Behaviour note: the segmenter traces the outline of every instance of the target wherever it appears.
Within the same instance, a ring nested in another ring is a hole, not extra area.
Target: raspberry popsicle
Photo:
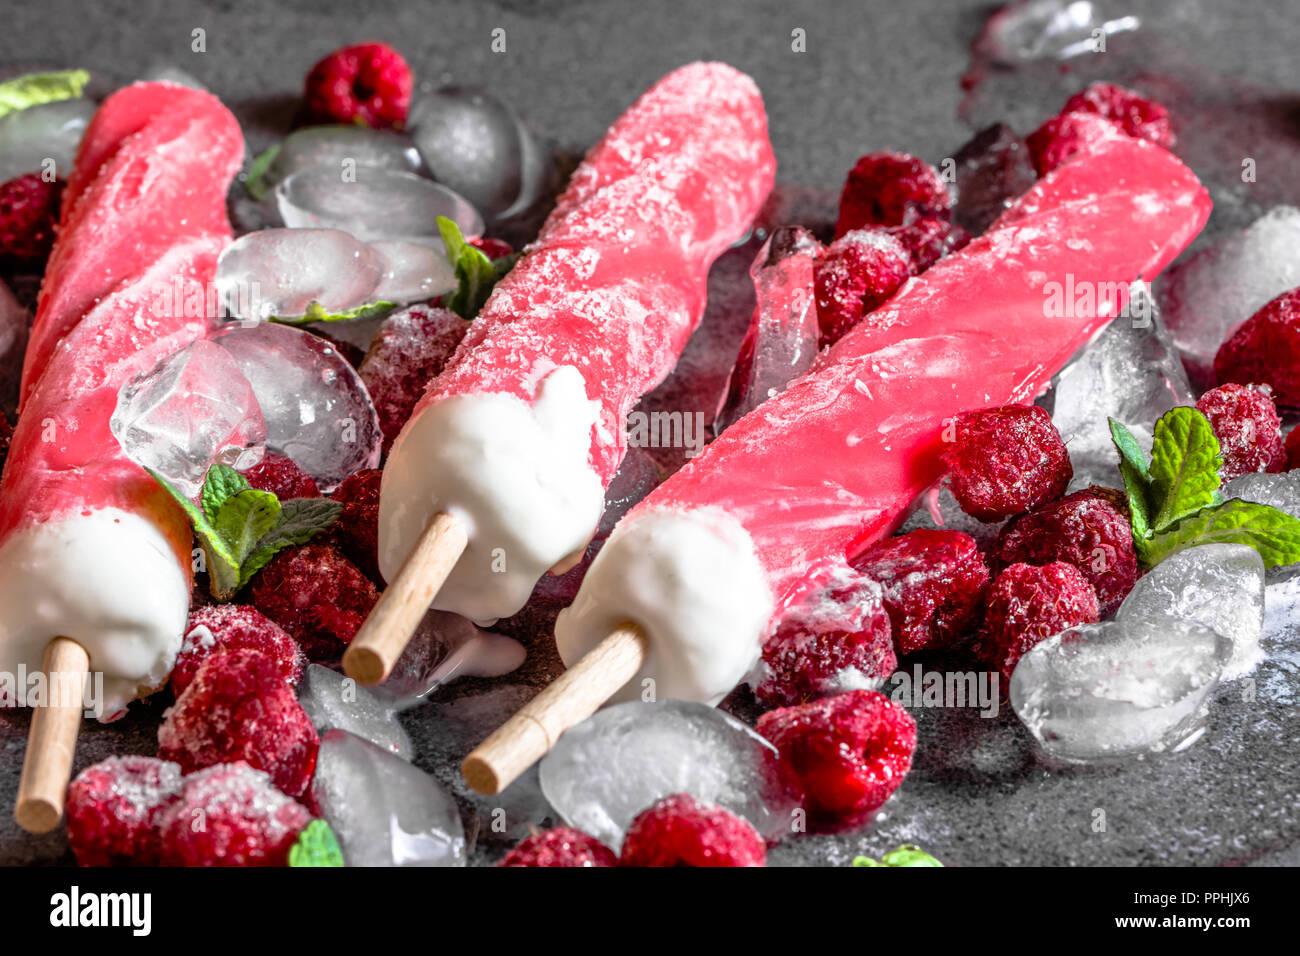
[[[211,286],[219,253],[231,238],[225,203],[227,188],[244,157],[239,124],[214,97],[185,87],[149,82],[124,89],[107,98],[89,125],[66,190],[59,234],[46,273],[25,362],[19,418],[0,488],[0,672],[41,671],[64,675],[68,706],[36,708],[17,812],[20,824],[32,830],[51,828],[61,812],[87,668],[103,675],[102,716],[116,715],[133,698],[164,682],[182,638],[189,600],[192,537],[184,514],[145,472],[125,457],[108,426],[121,385],[206,332],[213,319],[195,303]]]
[[[384,472],[380,509],[379,562],[390,587],[344,659],[349,674],[365,682],[381,680],[428,604],[487,623],[521,609],[541,574],[583,549],[602,512],[603,494],[626,453],[625,418],[635,402],[665,378],[703,314],[708,271],[715,258],[746,231],[773,184],[775,166],[760,92],[749,77],[724,64],[696,62],[664,77],[621,116],[580,165],[537,240],[496,288],[447,367],[434,379],[395,443]]]
[[[1064,164],[1026,193],[987,233],[920,276],[818,358],[809,373],[747,415],[624,517],[591,567],[573,605],[560,614],[555,635],[565,664],[590,672],[589,658],[624,640],[629,621],[648,638],[645,654],[620,653],[615,666],[598,668],[602,686],[589,678],[568,693],[629,698],[652,678],[656,695],[716,703],[754,668],[764,638],[806,588],[894,529],[918,494],[940,477],[943,423],[962,410],[1032,400],[1070,356],[1122,308],[1131,281],[1152,278],[1200,231],[1211,202],[1192,173],[1170,154],[1150,143],[1126,139],[1107,143]],[[466,760],[465,775],[474,786],[509,783],[522,760],[549,747],[575,705],[558,703],[554,685]]]

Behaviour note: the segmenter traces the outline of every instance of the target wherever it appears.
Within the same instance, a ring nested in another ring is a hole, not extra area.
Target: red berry
[[[1111,614],[1136,583],[1138,571],[1126,501],[1120,492],[1095,486],[1072,494],[1012,520],[1001,532],[989,556],[995,570],[1017,563],[1044,565],[1060,561],[1074,565],[1093,586],[1103,614]]]
[[[389,316],[380,327],[358,371],[376,408],[384,439],[385,454],[408,419],[431,379],[440,374],[471,324],[448,310],[422,305],[415,305]]]
[[[951,199],[946,186],[936,169],[917,157],[901,153],[879,152],[861,156],[847,177],[840,198],[839,214],[835,232],[837,239],[851,231],[871,226],[895,227],[908,224],[915,219],[935,215],[945,218],[951,206]]]
[[[33,173],[20,176],[0,185],[0,271],[38,271],[42,269],[52,247],[63,185],[62,181],[48,181],[38,174]]]
[[[1049,415],[1042,408],[1026,405],[1009,405],[963,413],[955,417],[944,437],[950,439],[943,453],[953,496],[966,513],[987,523],[1026,511],[1062,496],[1073,475],[1069,454]]]
[[[281,552],[255,577],[251,591],[252,604],[287,631],[302,645],[309,659],[319,661],[333,660],[339,656],[365,620],[378,597],[375,585],[334,547],[326,544],[309,544]]]
[[[296,798],[305,793],[314,770],[319,741],[316,729],[299,704],[292,688],[265,655],[253,650],[233,650],[211,655],[200,667],[191,684],[167,712],[158,733],[160,757],[176,761],[185,772],[239,760],[270,774],[278,789]]]
[[[1174,137],[1167,108],[1158,102],[1144,97],[1133,91],[1109,83],[1095,83],[1068,99],[1061,113],[1094,113],[1115,123],[1129,136],[1148,140],[1167,149],[1174,145]]]
[[[307,113],[315,122],[365,125],[375,128],[401,128],[406,122],[413,84],[411,70],[400,53],[383,43],[364,43],[342,48],[321,59],[306,76],[304,95]]]
[[[614,867],[618,865],[618,857],[610,849],[594,837],[573,828],[561,827],[532,834],[514,847],[498,865],[502,867]]]
[[[900,241],[882,229],[862,229],[853,231],[837,240],[818,257],[814,267],[814,282],[822,346],[832,344],[867,315],[890,298],[913,273],[912,257]]]
[[[301,679],[305,662],[301,648],[284,630],[251,605],[214,604],[198,607],[191,611],[183,640],[170,676],[170,686],[175,696],[180,697],[192,682],[202,663],[215,653],[236,650],[251,650],[265,655],[267,668],[278,671],[288,685],[295,686]]]
[[[0,412],[0,472],[2,472],[8,453],[13,433],[13,429],[5,415]]]
[[[493,260],[503,258],[512,254],[514,250],[509,243],[501,239],[486,237],[477,237],[469,241],[471,245],[483,252],[488,258]]]
[[[1012,564],[999,575],[990,589],[985,619],[984,650],[990,664],[999,670],[1005,692],[1018,660],[1036,644],[1070,627],[1098,621],[1100,610],[1096,593],[1084,575],[1073,565],[1061,562],[1042,565]]]
[[[343,505],[340,515],[330,530],[332,540],[346,557],[354,563],[374,582],[383,581],[378,566],[378,521],[380,488],[382,476],[382,469],[363,469],[346,478],[331,496]]]
[[[925,216],[907,225],[890,228],[889,232],[901,241],[911,256],[914,272],[918,274],[930,268],[936,261],[968,244],[972,236],[962,227],[945,219],[935,216]]]
[[[970,535],[956,531],[923,529],[881,541],[853,561],[854,568],[883,585],[885,607],[890,617],[894,643],[900,655],[927,649],[949,647],[971,630],[978,617],[989,578],[989,572],[975,541]]]
[[[804,791],[804,805],[812,818],[822,824],[858,824],[879,809],[900,784],[909,769],[916,743],[916,721],[900,706],[876,691],[861,690],[766,713],[758,720],[757,730],[777,747],[783,767]]]
[[[1069,112],[1053,117],[1025,139],[1039,176],[1045,176],[1078,153],[1090,151],[1107,141],[1123,137],[1125,133],[1113,122],[1093,112]]]
[[[701,802],[686,794],[677,794],[663,798],[637,816],[627,828],[621,854],[622,865],[637,867],[758,867],[766,865],[766,848],[762,838],[748,821],[717,805]]]
[[[314,479],[304,471],[289,457],[268,451],[260,462],[242,473],[253,488],[271,492],[282,502],[294,498],[309,498],[320,497],[320,491]]]
[[[1210,390],[1201,397],[1196,406],[1208,419],[1219,442],[1223,458],[1220,468],[1221,479],[1225,482],[1244,474],[1255,472],[1279,472],[1285,470],[1287,453],[1281,433],[1281,422],[1267,389],[1229,383]]]
[[[69,785],[66,802],[67,838],[80,866],[157,866],[162,845],[157,831],[158,817],[178,796],[181,788],[181,769],[177,764],[145,756],[114,756],[85,769]]]
[[[1286,470],[1292,470],[1300,468],[1300,428],[1293,428],[1287,435],[1285,443],[1285,448],[1287,456]]]
[[[185,777],[179,797],[158,816],[162,847],[161,862],[167,866],[284,866],[300,831],[313,819],[307,808],[285,796],[273,786],[270,777],[241,761],[214,766]]]
[[[1265,305],[1237,329],[1220,348],[1214,360],[1214,373],[1218,383],[1267,384],[1272,389],[1273,399],[1280,405],[1300,408],[1300,287],[1282,294]]]

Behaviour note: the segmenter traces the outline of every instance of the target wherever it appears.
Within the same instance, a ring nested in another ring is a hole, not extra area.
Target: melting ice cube
[[[54,176],[65,178],[71,173],[81,138],[97,107],[94,102],[84,99],[71,99],[35,106],[11,112],[0,118],[0,182],[5,182],[22,174],[43,171],[52,161]]]
[[[1221,489],[1224,495],[1271,506],[1294,516],[1300,518],[1300,472],[1285,472],[1280,474],[1260,473],[1251,473],[1232,479]]]
[[[292,133],[283,140],[267,171],[264,183],[267,188],[272,188],[298,171],[315,167],[328,168],[338,179],[346,172],[363,166],[415,173],[421,168],[419,154],[410,138],[400,133],[343,125],[327,125],[303,128]]]
[[[450,612],[431,610],[424,617],[385,681],[373,691],[399,708],[407,706],[441,686],[463,677],[497,677],[517,669],[526,658],[526,650],[517,640],[480,628],[468,619]]]
[[[1140,27],[1140,20],[1133,15],[1107,19],[1097,5],[1087,0],[1020,0],[997,10],[989,19],[976,47],[996,63],[1010,66],[1025,60],[1066,59],[1097,52],[1097,37],[1132,31]]]
[[[379,257],[383,267],[383,275],[373,294],[374,300],[405,304],[425,301],[456,289],[458,282],[453,268],[448,259],[445,245],[440,241],[418,242],[395,240],[378,240],[369,245]]]
[[[397,709],[390,700],[373,692],[341,674],[318,664],[310,664],[298,691],[299,703],[320,733],[335,729],[344,730],[408,761],[412,759],[414,750],[409,737],[397,718]]]
[[[146,70],[139,78],[139,82],[164,82],[179,85],[206,92],[207,88],[204,84],[188,72],[170,64],[157,64]]]

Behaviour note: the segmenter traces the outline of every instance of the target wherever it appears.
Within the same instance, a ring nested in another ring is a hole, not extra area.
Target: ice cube
[[[120,391],[110,427],[127,457],[138,464],[155,470],[191,497],[197,493],[210,466],[217,461],[242,469],[260,460],[267,427],[253,387],[229,353],[209,339],[200,339],[163,360],[153,369],[131,380]]]
[[[264,184],[269,190],[298,171],[320,166],[332,171],[336,179],[361,166],[415,173],[420,169],[420,157],[412,140],[404,134],[357,126],[327,125],[299,129],[285,138],[267,170]]]
[[[24,356],[31,320],[30,314],[19,302],[7,285],[0,279],[0,409],[12,422],[15,415]]]
[[[425,163],[435,179],[456,191],[491,219],[500,219],[523,211],[535,202],[545,186],[547,156],[509,105],[478,89],[447,88],[421,97],[412,104],[408,125]]]
[[[463,828],[456,803],[429,775],[382,748],[345,731],[336,729],[328,731],[321,741],[311,794],[338,838],[347,866],[465,866],[466,850]]]
[[[813,283],[813,266],[822,246],[805,228],[788,225],[777,230],[762,246],[750,269],[758,301],[728,383],[728,388],[713,422],[715,434],[720,434],[725,428],[769,398],[783,391],[789,383],[807,370],[817,353],[819,330]]]
[[[366,389],[356,371],[325,339],[300,329],[279,323],[228,324],[214,334],[213,341],[227,351],[250,383],[266,423],[266,446],[291,458],[315,479],[323,493],[329,493],[348,476],[364,468],[378,467],[381,453],[381,435],[377,416]]]
[[[1124,423],[1148,449],[1155,420],[1175,405],[1191,404],[1195,398],[1180,360],[1165,329],[1160,313],[1148,288],[1141,282],[1133,284],[1129,306],[1076,354],[1055,379],[1053,395],[1053,421],[1066,444],[1075,473],[1071,491],[1094,483],[1119,488],[1118,456],[1112,443],[1107,418],[1112,417]]]
[[[674,700],[651,703],[636,701],[607,707],[565,733],[540,765],[541,789],[560,815],[571,825],[594,836],[618,850],[627,827],[638,814],[663,797],[682,792],[718,804],[747,819],[768,840],[778,840],[790,833],[793,802],[774,772],[775,747],[738,720],[706,704]]]
[[[0,182],[5,182],[22,174],[48,170],[59,178],[65,178],[71,173],[81,138],[96,109],[96,103],[85,99],[70,99],[13,111],[0,118]]]
[[[405,304],[425,301],[456,289],[458,280],[447,256],[446,248],[440,241],[421,243],[397,240],[380,240],[370,244],[371,249],[379,255],[383,268],[383,275],[373,295],[376,300]]]
[[[384,683],[375,688],[375,692],[399,707],[405,707],[443,685],[464,677],[497,677],[517,669],[526,658],[526,650],[517,640],[480,628],[468,619],[450,612],[430,610],[421,621]]]
[[[1221,492],[1227,497],[1268,505],[1300,518],[1300,472],[1285,472],[1280,474],[1260,473],[1249,473],[1233,479],[1225,484]]]
[[[482,218],[468,201],[447,187],[412,173],[380,168],[359,166],[349,173],[327,167],[314,166],[298,171],[280,183],[275,190],[276,203],[284,223],[289,227],[339,229],[365,241],[381,239],[438,239],[440,235],[436,220],[440,215],[454,220],[467,238],[481,236],[484,228]]]
[[[330,313],[341,312],[375,301],[375,292],[386,271],[381,255],[347,233],[336,229],[285,229],[255,231],[235,241],[220,255],[215,283],[227,311],[237,318],[246,320],[302,316],[313,301]]]
[[[1171,266],[1160,279],[1156,288],[1173,338],[1194,380],[1201,385],[1213,385],[1212,365],[1216,352],[1233,330],[1273,298],[1300,285],[1300,258],[1294,252],[1300,244],[1300,209],[1278,205],[1243,231],[1226,237]]]
[[[1046,59],[1066,59],[1097,52],[1097,35],[1110,35],[1137,30],[1141,21],[1135,16],[1123,16],[1108,20],[1097,5],[1085,0],[1022,0],[999,9],[989,18],[975,48],[996,63],[1011,67],[1022,61]]]
[[[170,64],[156,64],[145,71],[139,78],[139,82],[164,82],[184,86],[201,91],[206,92],[208,88],[190,73]]]
[[[954,171],[958,197],[953,209],[953,219],[973,236],[979,236],[1017,198],[1035,184],[1037,176],[1025,142],[1009,125],[998,123],[981,130],[954,155]]]
[[[1071,763],[1092,763],[1182,749],[1201,736],[1203,707],[1232,654],[1232,641],[1203,625],[1175,618],[1131,618],[1077,626],[1040,642],[1021,658],[1010,681],[1010,701],[1017,715],[1049,756]]]
[[[390,698],[376,694],[340,673],[317,664],[310,664],[307,669],[298,691],[299,702],[314,725],[322,733],[334,729],[344,730],[408,761],[412,759],[414,750],[409,737],[397,718],[398,709]]]
[[[1208,544],[1186,549],[1168,557],[1139,579],[1118,610],[1116,620],[1124,620],[1135,616],[1155,619],[1175,617],[1201,624],[1230,639],[1233,645],[1232,655],[1221,676],[1225,680],[1235,679],[1251,671],[1262,657],[1259,644],[1264,617],[1265,577],[1262,557],[1253,547],[1237,544]]]

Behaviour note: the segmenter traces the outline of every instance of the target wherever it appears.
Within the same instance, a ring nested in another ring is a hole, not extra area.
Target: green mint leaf
[[[311,821],[299,834],[295,843],[290,849],[287,864],[291,867],[341,867],[345,865],[341,849],[336,837],[326,820],[317,818]]]
[[[85,69],[27,74],[0,84],[0,117],[30,107],[80,97],[90,78]]]
[[[1184,517],[1168,530],[1156,533],[1148,543],[1150,564],[1155,564],[1174,553],[1193,546],[1212,543],[1233,543],[1249,545],[1259,551],[1266,567],[1282,566],[1300,561],[1300,519],[1269,506],[1234,498]]]
[[[1171,409],[1155,423],[1153,452],[1149,472],[1149,500],[1154,513],[1151,522],[1152,531],[1165,531],[1181,519],[1218,502],[1220,447],[1207,418],[1195,408],[1183,406]]]
[[[240,587],[245,584],[281,550],[287,547],[304,544],[336,521],[342,509],[342,503],[326,498],[299,498],[286,501],[282,503],[278,521],[255,545],[252,550],[243,560],[240,575]]]
[[[234,469],[224,464],[214,464],[209,469],[201,491],[200,499],[205,516],[211,522],[215,522],[221,507],[227,499],[249,488],[249,483],[243,475]]]
[[[1129,506],[1133,536],[1137,545],[1149,534],[1150,512],[1150,488],[1149,465],[1146,456],[1136,439],[1125,425],[1113,418],[1108,418],[1112,440],[1120,456],[1119,468],[1124,484]]]
[[[305,313],[298,317],[273,316],[269,320],[281,324],[300,326],[318,322],[331,323],[366,319],[381,316],[397,308],[397,304],[389,301],[377,301],[339,312],[329,312],[316,301],[310,302]]]
[[[443,297],[443,306],[465,319],[473,319],[481,309],[498,280],[511,269],[519,256],[513,255],[493,261],[480,250],[466,242],[457,224],[446,217],[437,217],[437,224],[447,250],[448,259],[453,268],[459,284],[455,292]]]
[[[878,861],[866,856],[855,857],[852,864],[855,867],[943,867],[942,863],[935,858],[914,845],[906,844],[886,854]]]
[[[200,508],[193,503],[178,489],[174,487],[159,473],[146,467],[147,472],[182,508],[190,521],[196,537],[205,553],[211,592],[218,601],[228,600],[240,586],[240,563],[222,536]]]
[[[275,494],[267,491],[249,488],[230,497],[223,503],[213,524],[241,566],[266,534],[274,528],[281,516],[282,508]]]
[[[268,191],[267,175],[272,164],[281,150],[281,144],[276,144],[255,157],[251,163],[244,184],[247,191],[253,199],[260,202]]]

